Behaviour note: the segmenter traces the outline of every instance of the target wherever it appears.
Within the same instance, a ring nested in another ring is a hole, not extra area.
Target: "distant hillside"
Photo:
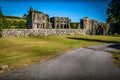
[[[26,21],[23,17],[13,16],[3,16],[7,19],[5,20],[16,21]]]
[[[6,18],[17,19],[25,19],[23,17],[13,16],[5,16]]]

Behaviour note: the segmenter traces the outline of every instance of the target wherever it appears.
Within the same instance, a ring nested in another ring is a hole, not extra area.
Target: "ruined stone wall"
[[[85,32],[85,30],[81,29],[35,29],[37,30],[31,29],[4,29],[2,33],[2,37],[13,37],[17,36],[15,37],[23,36],[27,36],[25,37],[30,36],[42,36],[55,35],[71,35],[80,34],[84,34]]]
[[[69,28],[70,30],[70,19],[67,17],[51,17],[50,20],[51,24],[52,22],[52,27],[55,29],[68,29]]]
[[[48,26],[48,22],[49,23],[47,19],[47,15],[42,12],[34,10],[35,9],[30,8],[27,18],[28,17],[27,19],[28,23],[28,29],[46,29],[47,27],[45,26]]]

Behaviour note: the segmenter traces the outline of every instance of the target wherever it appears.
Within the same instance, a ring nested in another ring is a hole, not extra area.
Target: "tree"
[[[2,37],[2,30],[7,28],[8,27],[7,22],[5,18],[2,13],[1,8],[0,6],[0,37]]]
[[[27,16],[29,15],[25,14],[24,13],[23,18],[27,20]]]
[[[26,22],[24,21],[19,21],[18,24],[18,28],[21,29],[25,29],[26,27]]]
[[[113,29],[111,29],[113,33],[120,33],[120,0],[112,0],[108,5],[107,13],[108,19],[107,17],[107,22],[111,24],[111,28]]]
[[[7,28],[7,22],[5,18],[2,13],[1,8],[0,6],[0,29],[4,29]]]
[[[71,21],[70,25],[72,29],[77,29],[78,27],[78,23],[72,22]]]

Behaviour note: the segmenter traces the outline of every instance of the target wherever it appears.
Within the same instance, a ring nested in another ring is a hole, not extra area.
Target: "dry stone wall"
[[[25,37],[30,36],[43,36],[56,35],[70,35],[81,34],[85,34],[85,30],[83,29],[4,29],[2,33],[2,37],[14,37],[27,36]]]

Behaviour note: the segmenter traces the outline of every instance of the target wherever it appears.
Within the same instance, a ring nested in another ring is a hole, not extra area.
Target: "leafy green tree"
[[[4,29],[7,28],[7,22],[5,18],[2,13],[1,8],[0,6],[0,29]]]
[[[18,28],[23,29],[27,28],[26,27],[26,22],[24,21],[19,21],[18,24]]]
[[[5,18],[2,13],[1,8],[0,6],[0,37],[2,37],[2,30],[7,28],[8,27],[7,22]]]
[[[17,21],[12,21],[12,22],[11,26],[16,26],[16,28],[19,26]]]
[[[7,21],[7,25],[8,27],[6,28],[11,29],[12,27],[11,28],[12,24],[12,21]]]
[[[27,20],[27,16],[29,15],[25,14],[24,13],[23,18]]]
[[[111,0],[111,1],[108,5],[107,13],[108,19],[107,17],[107,22],[111,24],[111,28],[113,28],[110,30],[114,30],[111,32],[116,33],[120,33],[120,0]]]
[[[77,29],[78,28],[78,24],[73,22],[71,22],[70,25],[72,29]]]

